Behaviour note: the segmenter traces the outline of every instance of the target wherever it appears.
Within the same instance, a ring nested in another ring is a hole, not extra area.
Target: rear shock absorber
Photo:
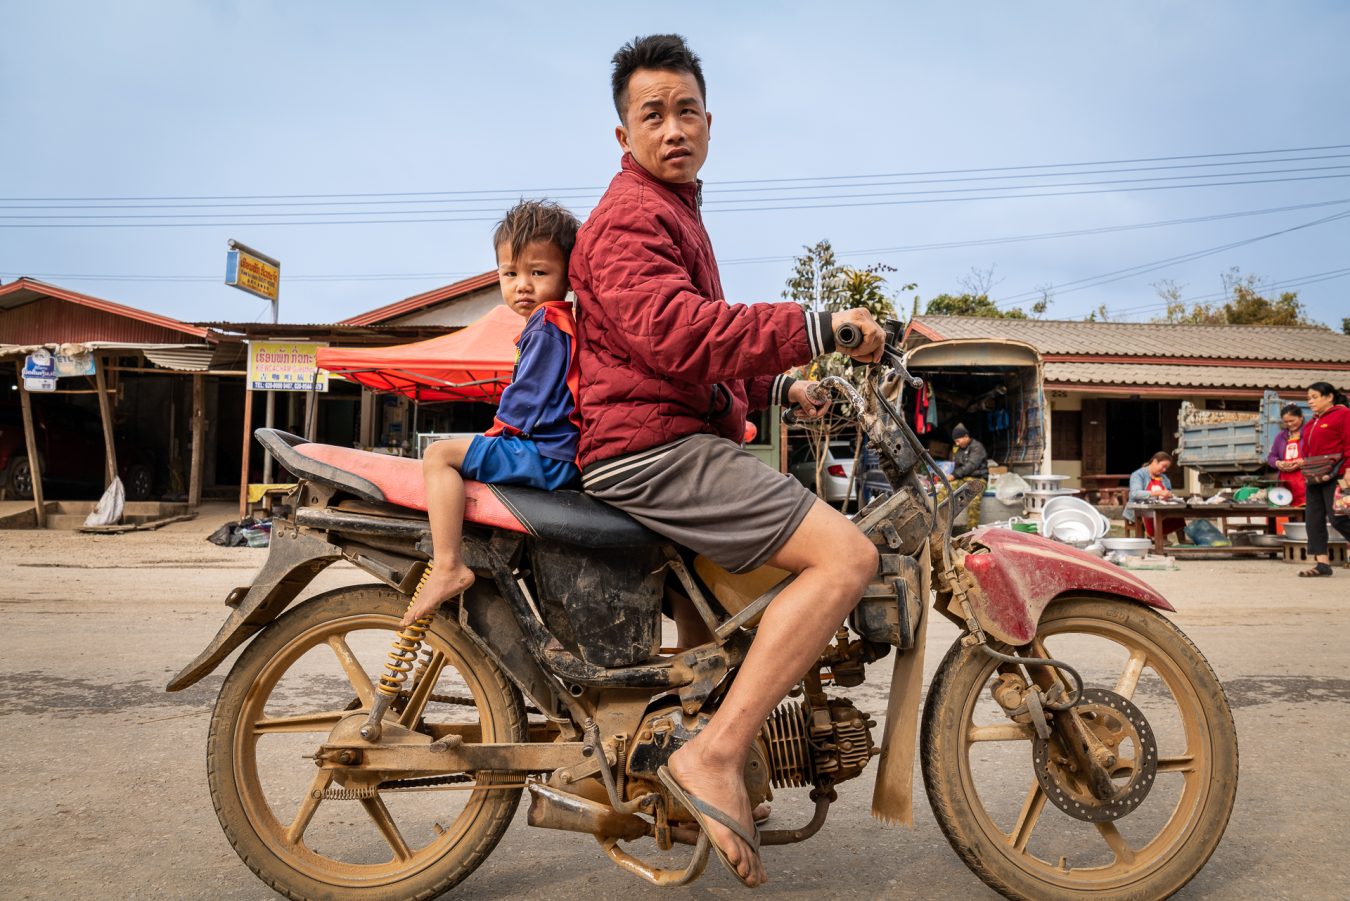
[[[361,737],[370,742],[377,742],[382,735],[383,718],[392,702],[397,698],[415,662],[422,642],[435,614],[434,610],[399,631],[388,654],[385,670],[375,688],[375,698],[367,721],[360,729]],[[429,561],[425,568],[407,608],[412,609],[425,585],[435,561]]]

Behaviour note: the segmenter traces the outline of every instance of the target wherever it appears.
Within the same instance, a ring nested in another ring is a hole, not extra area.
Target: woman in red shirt
[[[1301,507],[1305,505],[1306,499],[1305,480],[1297,462],[1301,456],[1300,442],[1304,424],[1303,410],[1296,404],[1289,404],[1282,408],[1281,413],[1282,430],[1275,440],[1268,456],[1269,464],[1280,471],[1279,480],[1292,494],[1292,506]]]
[[[1335,492],[1339,484],[1343,490],[1350,491],[1350,478],[1346,475],[1350,462],[1350,410],[1346,406],[1346,398],[1324,381],[1309,386],[1307,397],[1314,416],[1304,429],[1301,445],[1302,453],[1298,461],[1300,468],[1309,457],[1325,455],[1340,455],[1330,479],[1319,483],[1309,481],[1306,485],[1306,514],[1309,555],[1316,560],[1313,567],[1298,574],[1302,577],[1325,577],[1333,574],[1328,555],[1328,518],[1343,535],[1350,536],[1350,516],[1333,514]]]

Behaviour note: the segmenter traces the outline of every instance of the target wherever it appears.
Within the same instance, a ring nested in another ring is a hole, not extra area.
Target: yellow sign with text
[[[236,287],[260,297],[274,301],[278,299],[280,270],[277,266],[239,250],[230,250],[227,255],[226,285]]]
[[[263,341],[250,341],[248,381],[251,390],[328,391],[328,371],[317,368],[317,349],[327,344]]]

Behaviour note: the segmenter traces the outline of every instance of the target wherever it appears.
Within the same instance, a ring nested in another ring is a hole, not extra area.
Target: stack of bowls
[[[1062,495],[1050,499],[1043,508],[1041,533],[1045,536],[1070,544],[1085,545],[1105,536],[1110,528],[1110,522],[1091,505],[1077,497]]]

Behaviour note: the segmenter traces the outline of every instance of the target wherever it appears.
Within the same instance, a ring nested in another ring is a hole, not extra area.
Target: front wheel
[[[220,823],[242,860],[269,885],[289,898],[364,901],[432,898],[460,882],[486,858],[506,830],[521,795],[519,773],[476,772],[381,783],[372,790],[354,791],[343,769],[317,769],[311,757],[333,731],[372,707],[373,687],[408,598],[383,586],[344,587],[312,598],[273,622],[246,648],[224,682],[212,717],[208,742],[208,780]],[[526,740],[526,714],[518,691],[452,620],[438,614],[427,634],[408,686],[430,680],[430,692],[403,690],[391,713],[404,726],[432,737],[458,733],[468,741],[511,743]]]
[[[1006,897],[1024,899],[1161,899],[1174,894],[1202,868],[1219,843],[1233,809],[1238,777],[1238,751],[1235,727],[1222,687],[1205,658],[1177,627],[1154,610],[1132,603],[1091,598],[1072,598],[1054,603],[1042,616],[1036,639],[1018,654],[1059,659],[1078,669],[1088,687],[1079,716],[1116,751],[1121,765],[1111,776],[1122,786],[1118,802],[1097,803],[1074,775],[1072,761],[1051,742],[1037,742],[1033,728],[1012,722],[990,694],[997,681],[999,663],[978,649],[953,645],[940,666],[926,701],[921,742],[924,781],[936,818],[954,849],[981,879]]]

